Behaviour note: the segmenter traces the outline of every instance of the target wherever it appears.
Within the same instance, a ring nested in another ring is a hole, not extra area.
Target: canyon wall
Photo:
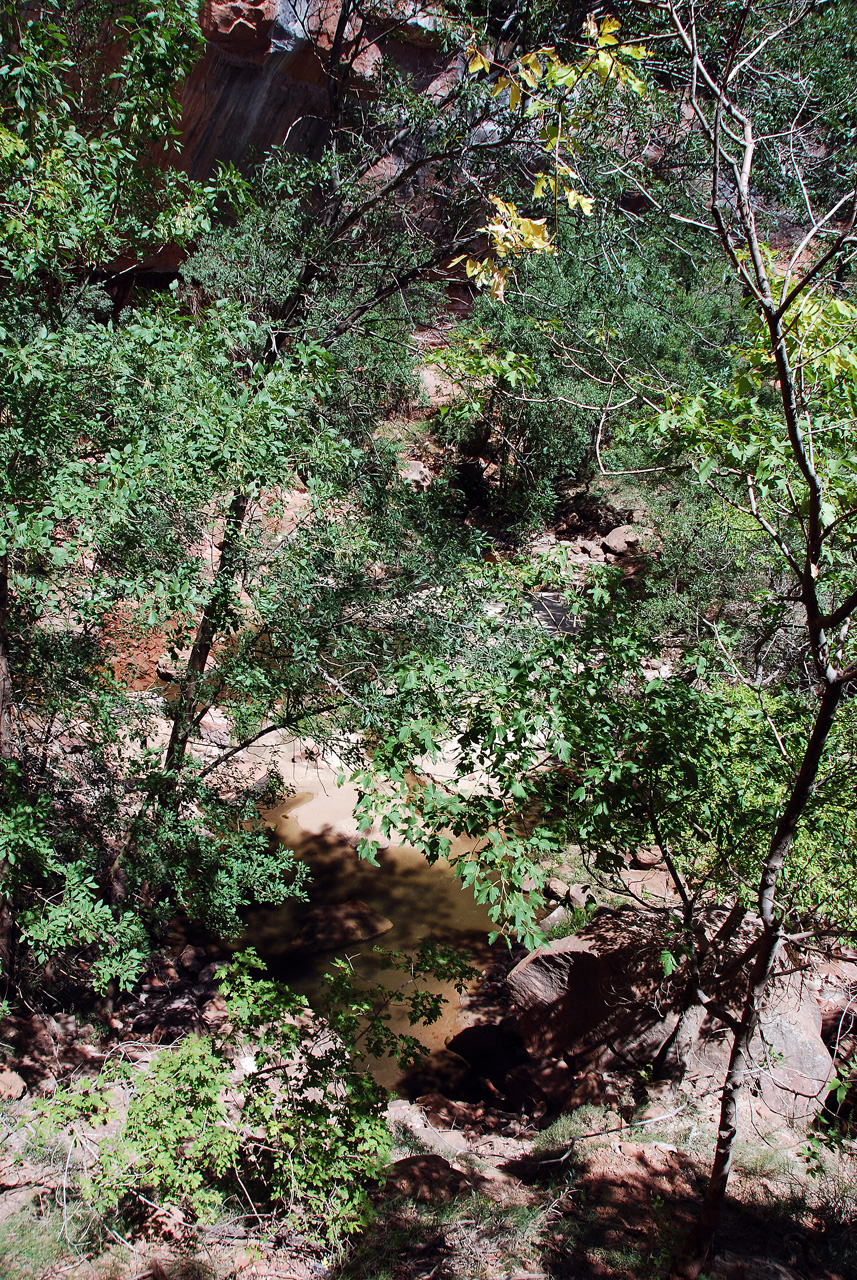
[[[326,138],[335,99],[337,76],[330,71],[331,51],[336,42],[340,52],[335,62],[340,75],[346,70],[351,84],[371,96],[373,77],[384,57],[410,76],[416,87],[425,93],[447,84],[456,55],[442,50],[439,14],[410,0],[393,0],[357,29],[352,19],[340,26],[341,0],[263,0],[259,3],[206,0],[200,17],[207,48],[183,87],[183,165],[194,178],[207,178],[220,161],[246,168],[258,154],[282,144],[311,155]]]

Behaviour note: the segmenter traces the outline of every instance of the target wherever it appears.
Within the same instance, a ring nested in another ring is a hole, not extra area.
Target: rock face
[[[255,3],[207,0],[200,16],[207,49],[185,83],[183,95],[182,164],[194,178],[208,177],[219,161],[244,166],[253,154],[285,144],[292,150],[311,153],[324,141],[332,111],[325,56],[333,43],[341,10],[340,0],[261,0]],[[451,58],[439,49],[437,18],[428,7],[398,0],[361,31],[359,48],[351,24],[346,26],[342,57],[358,87],[368,88],[383,55],[412,76],[417,90],[427,92],[449,80]]]
[[[201,26],[206,37],[216,43],[222,50],[250,60],[259,56],[261,52],[269,48],[279,9],[285,9],[274,0],[263,0],[259,4],[225,2],[221,0],[208,0],[200,15]]]
[[[668,944],[659,927],[633,910],[603,911],[581,933],[552,942],[528,955],[509,975],[508,982],[525,1046],[544,1074],[550,1060],[566,1064],[573,1074],[636,1069],[649,1065],[679,1021],[681,985],[666,982],[660,953]],[[772,982],[752,1049],[755,1066],[753,1088],[769,1110],[789,1121],[804,1119],[817,1113],[824,1099],[833,1061],[822,1039],[821,1011],[813,984],[803,974],[788,971]],[[682,1024],[677,1074],[692,1074],[717,1088],[725,1073],[732,1038],[723,1023],[696,1005]],[[734,1017],[739,1011],[745,982],[738,972],[718,997]],[[738,955],[756,935],[751,919],[731,942]],[[715,913],[707,923],[713,935],[726,913]]]

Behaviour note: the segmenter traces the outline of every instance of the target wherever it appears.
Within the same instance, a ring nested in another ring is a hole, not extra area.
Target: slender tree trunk
[[[13,700],[9,635],[9,570],[8,555],[4,554],[0,559],[0,761],[10,761],[14,755],[12,710]],[[0,899],[0,977],[4,991],[8,992],[14,976],[14,921],[8,897],[4,894]],[[4,778],[2,765],[0,768],[0,804],[4,801],[4,792],[13,780]],[[3,862],[0,866],[0,884],[4,880],[9,866]]]
[[[219,563],[211,595],[200,620],[189,658],[186,678],[175,705],[172,729],[165,757],[165,769],[170,777],[169,791],[175,791],[178,775],[181,770],[199,704],[200,685],[214,641],[223,623],[225,611],[230,599],[233,580],[238,567],[238,549],[249,502],[249,494],[237,491],[233,496],[227,516]]]
[[[3,554],[0,558],[0,759],[10,759],[13,753],[12,696],[11,661],[8,628],[9,596],[8,555]]]
[[[760,943],[750,975],[741,1020],[734,1038],[726,1077],[721,1095],[720,1120],[713,1164],[699,1220],[673,1269],[673,1275],[681,1280],[696,1280],[705,1265],[721,1215],[731,1169],[737,1128],[738,1100],[748,1072],[752,1039],[757,1029],[762,1004],[775,964],[782,940],[781,924],[775,908],[775,894],[778,880],[802,814],[813,788],[827,739],[844,690],[840,681],[825,686],[807,747],[788,800],[773,836],[760,878],[758,900],[762,926]]]

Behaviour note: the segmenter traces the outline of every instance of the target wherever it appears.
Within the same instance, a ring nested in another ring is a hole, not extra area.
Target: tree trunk
[[[9,598],[9,568],[8,555],[4,554],[0,559],[0,761],[10,761],[14,755],[12,710],[13,698],[8,622]],[[8,995],[14,981],[15,932],[13,915],[8,897],[3,894],[0,898],[0,980],[4,994]],[[4,777],[4,769],[0,764],[0,804],[4,803],[7,786],[14,786],[13,779]],[[0,886],[8,871],[8,863],[0,863]]]
[[[757,1028],[761,1006],[779,949],[781,938],[779,927],[764,932],[762,944],[751,973],[740,1026],[734,1038],[726,1077],[721,1095],[721,1107],[716,1148],[708,1185],[697,1225],[686,1242],[682,1256],[673,1273],[682,1280],[696,1280],[705,1265],[712,1242],[719,1223],[731,1170],[737,1127],[738,1100],[746,1078],[749,1063],[751,1042]]]
[[[200,685],[214,641],[223,623],[225,612],[230,600],[233,581],[238,565],[238,549],[250,495],[237,491],[233,496],[226,520],[220,560],[215,576],[212,593],[200,619],[190,656],[184,684],[175,705],[172,729],[165,757],[165,770],[169,776],[168,791],[174,793],[197,714]]]
[[[722,1091],[719,1129],[711,1173],[698,1223],[689,1236],[673,1269],[673,1275],[679,1280],[697,1280],[705,1265],[719,1223],[731,1168],[737,1128],[737,1105],[748,1071],[751,1042],[758,1025],[760,1010],[782,941],[781,924],[775,909],[775,893],[779,877],[802,814],[813,788],[825,746],[843,691],[843,683],[836,681],[825,686],[805,754],[774,834],[759,882],[758,902],[763,928],[759,947],[750,975],[741,1021],[734,1037],[728,1070]]]
[[[8,556],[4,555],[0,557],[0,759],[10,759],[13,753],[12,694],[11,665],[8,626],[9,589],[8,570]]]

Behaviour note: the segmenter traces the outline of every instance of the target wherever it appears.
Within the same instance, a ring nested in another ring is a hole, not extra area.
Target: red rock
[[[443,1157],[429,1152],[405,1158],[394,1163],[388,1172],[388,1185],[403,1194],[409,1199],[424,1203],[438,1203],[447,1202],[472,1189],[473,1184],[467,1176],[454,1169]]]
[[[564,1111],[572,1111],[584,1105],[598,1105],[606,1100],[608,1093],[603,1076],[597,1072],[591,1070],[575,1081],[566,1098],[564,1106]],[[615,1100],[615,1093],[610,1092],[611,1100]]]
[[[22,1077],[12,1070],[0,1070],[0,1100],[7,1101],[20,1099],[26,1091],[27,1086]]]
[[[584,908],[594,903],[595,899],[589,885],[583,884],[574,884],[569,887],[568,896],[569,901],[572,907],[580,908]]]
[[[639,537],[632,525],[624,525],[612,530],[602,539],[601,546],[604,551],[617,555],[624,555],[639,545]]]
[[[276,5],[273,0],[264,0],[260,3],[230,3],[223,0],[208,0],[201,11],[200,20],[203,35],[222,49],[244,58],[260,58],[269,52],[271,35],[276,15]]]
[[[631,859],[630,865],[637,869],[650,869],[660,865],[662,862],[662,853],[656,848],[641,848],[637,850]]]
[[[208,177],[219,162],[242,164],[250,154],[286,144],[296,150],[308,150],[326,136],[331,107],[321,49],[330,48],[340,13],[339,0],[312,0],[290,7],[273,0],[207,0],[200,19],[207,49],[186,80],[182,98],[182,165],[194,178]],[[346,28],[343,60],[349,65],[352,84],[361,92],[372,93],[374,78],[385,56],[402,71],[417,76],[428,97],[441,95],[457,75],[457,54],[441,51],[437,18],[418,4],[401,4],[398,25],[381,22],[363,27],[357,19]]]
[[[468,1104],[453,1101],[434,1091],[419,1097],[416,1102],[434,1126],[443,1129],[460,1128],[471,1128],[479,1124],[484,1116],[484,1105]]]
[[[402,472],[402,478],[413,486],[415,490],[422,491],[429,487],[433,478],[432,474],[422,461],[416,459],[407,459]]]
[[[179,963],[187,970],[192,973],[197,973],[203,966],[207,957],[203,948],[187,945],[180,954],[179,959]]]

